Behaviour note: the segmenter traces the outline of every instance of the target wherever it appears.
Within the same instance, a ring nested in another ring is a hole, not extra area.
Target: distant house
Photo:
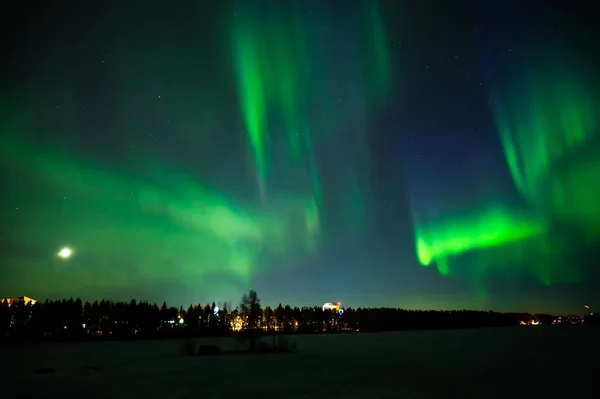
[[[340,312],[341,304],[340,302],[334,303],[328,302],[323,305],[323,311],[334,311],[337,313],[339,313]]]
[[[22,297],[14,298],[4,298],[0,299],[0,303],[2,303],[7,302],[9,306],[12,306],[12,304],[16,304],[20,302],[24,302],[25,306],[31,303],[32,306],[38,302],[36,300],[26,296],[20,296]]]

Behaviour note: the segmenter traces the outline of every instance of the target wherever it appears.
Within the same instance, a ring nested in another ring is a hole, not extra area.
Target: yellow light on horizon
[[[62,249],[61,250],[58,254],[58,256],[64,259],[69,258],[72,254],[73,251],[70,248],[66,247]]]

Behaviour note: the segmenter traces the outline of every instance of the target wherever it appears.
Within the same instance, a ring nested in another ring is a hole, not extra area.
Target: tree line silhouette
[[[202,305],[190,305],[187,309],[167,306],[164,301],[162,306],[144,301],[116,302],[105,300],[83,303],[80,298],[66,300],[38,302],[13,301],[10,305],[6,300],[0,304],[0,340],[8,341],[19,340],[67,340],[190,337],[203,336],[224,336],[243,331],[266,333],[303,333],[388,331],[399,330],[471,328],[513,326],[532,316],[525,314],[509,314],[487,311],[430,311],[387,308],[348,308],[338,311],[323,310],[321,306],[307,307],[294,307],[280,304],[275,308],[261,306],[257,293],[252,290],[245,294],[237,308],[225,303],[219,307],[214,303]]]

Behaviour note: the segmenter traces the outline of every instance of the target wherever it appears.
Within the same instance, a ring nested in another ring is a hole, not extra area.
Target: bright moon
[[[63,248],[58,254],[61,258],[65,258],[65,259],[70,257],[72,253],[72,250],[69,248]]]

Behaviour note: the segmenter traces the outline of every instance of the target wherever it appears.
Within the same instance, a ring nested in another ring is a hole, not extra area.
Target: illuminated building
[[[341,308],[341,303],[339,302],[335,303],[325,303],[323,306],[323,311],[334,311],[337,313],[339,313]]]
[[[31,305],[35,305],[37,302],[36,300],[25,296],[20,296],[22,297],[14,298],[4,298],[0,299],[0,302],[7,302],[10,307],[13,303],[16,304],[20,302],[24,302],[25,306],[31,303]]]
[[[243,320],[240,316],[236,316],[231,322],[231,327],[232,331],[238,332],[242,330],[243,326]]]

